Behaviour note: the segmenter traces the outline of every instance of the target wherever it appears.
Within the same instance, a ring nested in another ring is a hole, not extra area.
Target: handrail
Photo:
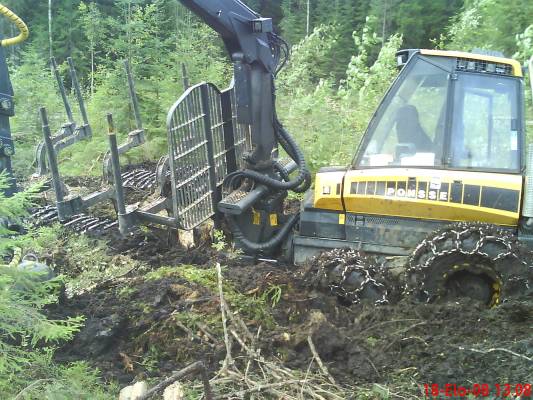
[[[29,30],[27,26],[24,21],[4,5],[0,4],[0,13],[9,19],[13,23],[17,26],[20,32],[17,36],[11,38],[0,40],[0,46],[4,46],[4,47],[13,45],[18,44],[24,41],[28,38],[29,34]]]
[[[532,55],[529,61],[529,75],[530,79],[531,93],[533,99],[533,55]]]

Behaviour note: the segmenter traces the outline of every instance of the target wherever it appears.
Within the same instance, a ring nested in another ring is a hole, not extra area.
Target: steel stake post
[[[58,217],[60,221],[65,219],[63,211],[59,204],[64,201],[64,195],[62,190],[60,177],[58,167],[57,160],[57,156],[52,142],[51,133],[48,121],[47,112],[45,107],[41,107],[39,111],[42,123],[42,128],[45,144],[47,151],[49,164],[52,177],[52,181],[54,189],[56,196],[56,200],[58,204],[57,211],[58,209]]]

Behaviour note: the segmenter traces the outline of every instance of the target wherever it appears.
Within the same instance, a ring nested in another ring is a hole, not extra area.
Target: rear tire
[[[377,304],[382,304],[387,303],[387,291],[385,285],[380,282],[377,276],[378,268],[373,262],[358,251],[346,248],[347,249],[335,249],[330,251],[324,252],[313,260],[313,268],[316,272],[315,284],[322,290],[328,290],[333,294],[337,296],[344,302],[350,304],[354,304],[364,300],[368,300]]]

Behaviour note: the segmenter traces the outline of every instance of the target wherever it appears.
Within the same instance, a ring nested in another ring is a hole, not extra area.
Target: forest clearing
[[[533,3],[527,1],[465,0],[336,0],[217,1],[191,0],[48,1],[12,0],[1,4],[0,94],[0,399],[330,399],[531,398],[533,379],[533,151],[530,145],[533,116]]]

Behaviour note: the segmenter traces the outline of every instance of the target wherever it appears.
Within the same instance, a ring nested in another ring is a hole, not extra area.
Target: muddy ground
[[[243,261],[216,252],[205,237],[195,248],[187,249],[168,241],[165,232],[145,229],[125,239],[113,232],[94,240],[105,240],[109,257],[121,256],[133,260],[135,267],[120,276],[100,282],[86,291],[68,298],[50,312],[53,317],[85,315],[86,325],[73,340],[58,351],[58,362],[84,360],[99,368],[105,378],[117,380],[122,387],[138,379],[163,377],[193,361],[204,360],[212,373],[218,370],[225,354],[220,321],[220,307],[213,266],[218,262],[225,266],[223,273],[229,293],[227,300],[254,334],[261,328],[258,341],[264,355],[278,359],[285,366],[305,372],[313,356],[306,340],[310,334],[322,360],[338,383],[357,387],[377,384],[396,389],[396,393],[402,398],[424,398],[424,384],[455,384],[470,387],[474,384],[533,384],[533,291],[528,292],[493,308],[468,300],[443,304],[424,304],[408,296],[398,296],[385,305],[369,303],[348,304],[329,292],[308,285],[305,275],[309,268],[262,262]],[[68,276],[75,276],[77,272],[67,250],[59,250],[47,260]],[[233,343],[235,352],[239,351],[239,344]]]
[[[105,377],[115,379],[124,385],[136,379],[163,376],[195,360],[204,360],[212,371],[217,370],[225,352],[222,340],[211,340],[205,336],[220,337],[219,302],[214,288],[185,278],[178,272],[182,264],[212,271],[215,262],[225,262],[224,277],[238,292],[251,299],[256,299],[273,288],[279,288],[280,297],[274,306],[267,295],[271,320],[244,313],[243,318],[254,333],[261,326],[260,346],[266,354],[279,358],[287,367],[306,370],[312,357],[306,339],[311,335],[321,357],[338,382],[353,385],[376,383],[409,387],[411,396],[416,396],[424,383],[471,385],[475,383],[531,383],[533,379],[533,295],[526,295],[491,309],[471,301],[445,304],[420,304],[409,298],[402,298],[398,303],[378,306],[366,303],[347,305],[329,293],[310,288],[303,284],[301,270],[297,267],[264,263],[254,264],[228,260],[214,252],[207,243],[195,249],[167,248],[158,235],[112,243],[110,250],[142,261],[143,266],[122,277],[106,282],[85,293],[66,300],[56,312],[61,316],[86,315],[86,327],[58,353],[61,361],[87,360],[101,370]],[[63,268],[68,268],[68,259],[62,259]],[[205,332],[197,327],[201,324],[207,327]]]

